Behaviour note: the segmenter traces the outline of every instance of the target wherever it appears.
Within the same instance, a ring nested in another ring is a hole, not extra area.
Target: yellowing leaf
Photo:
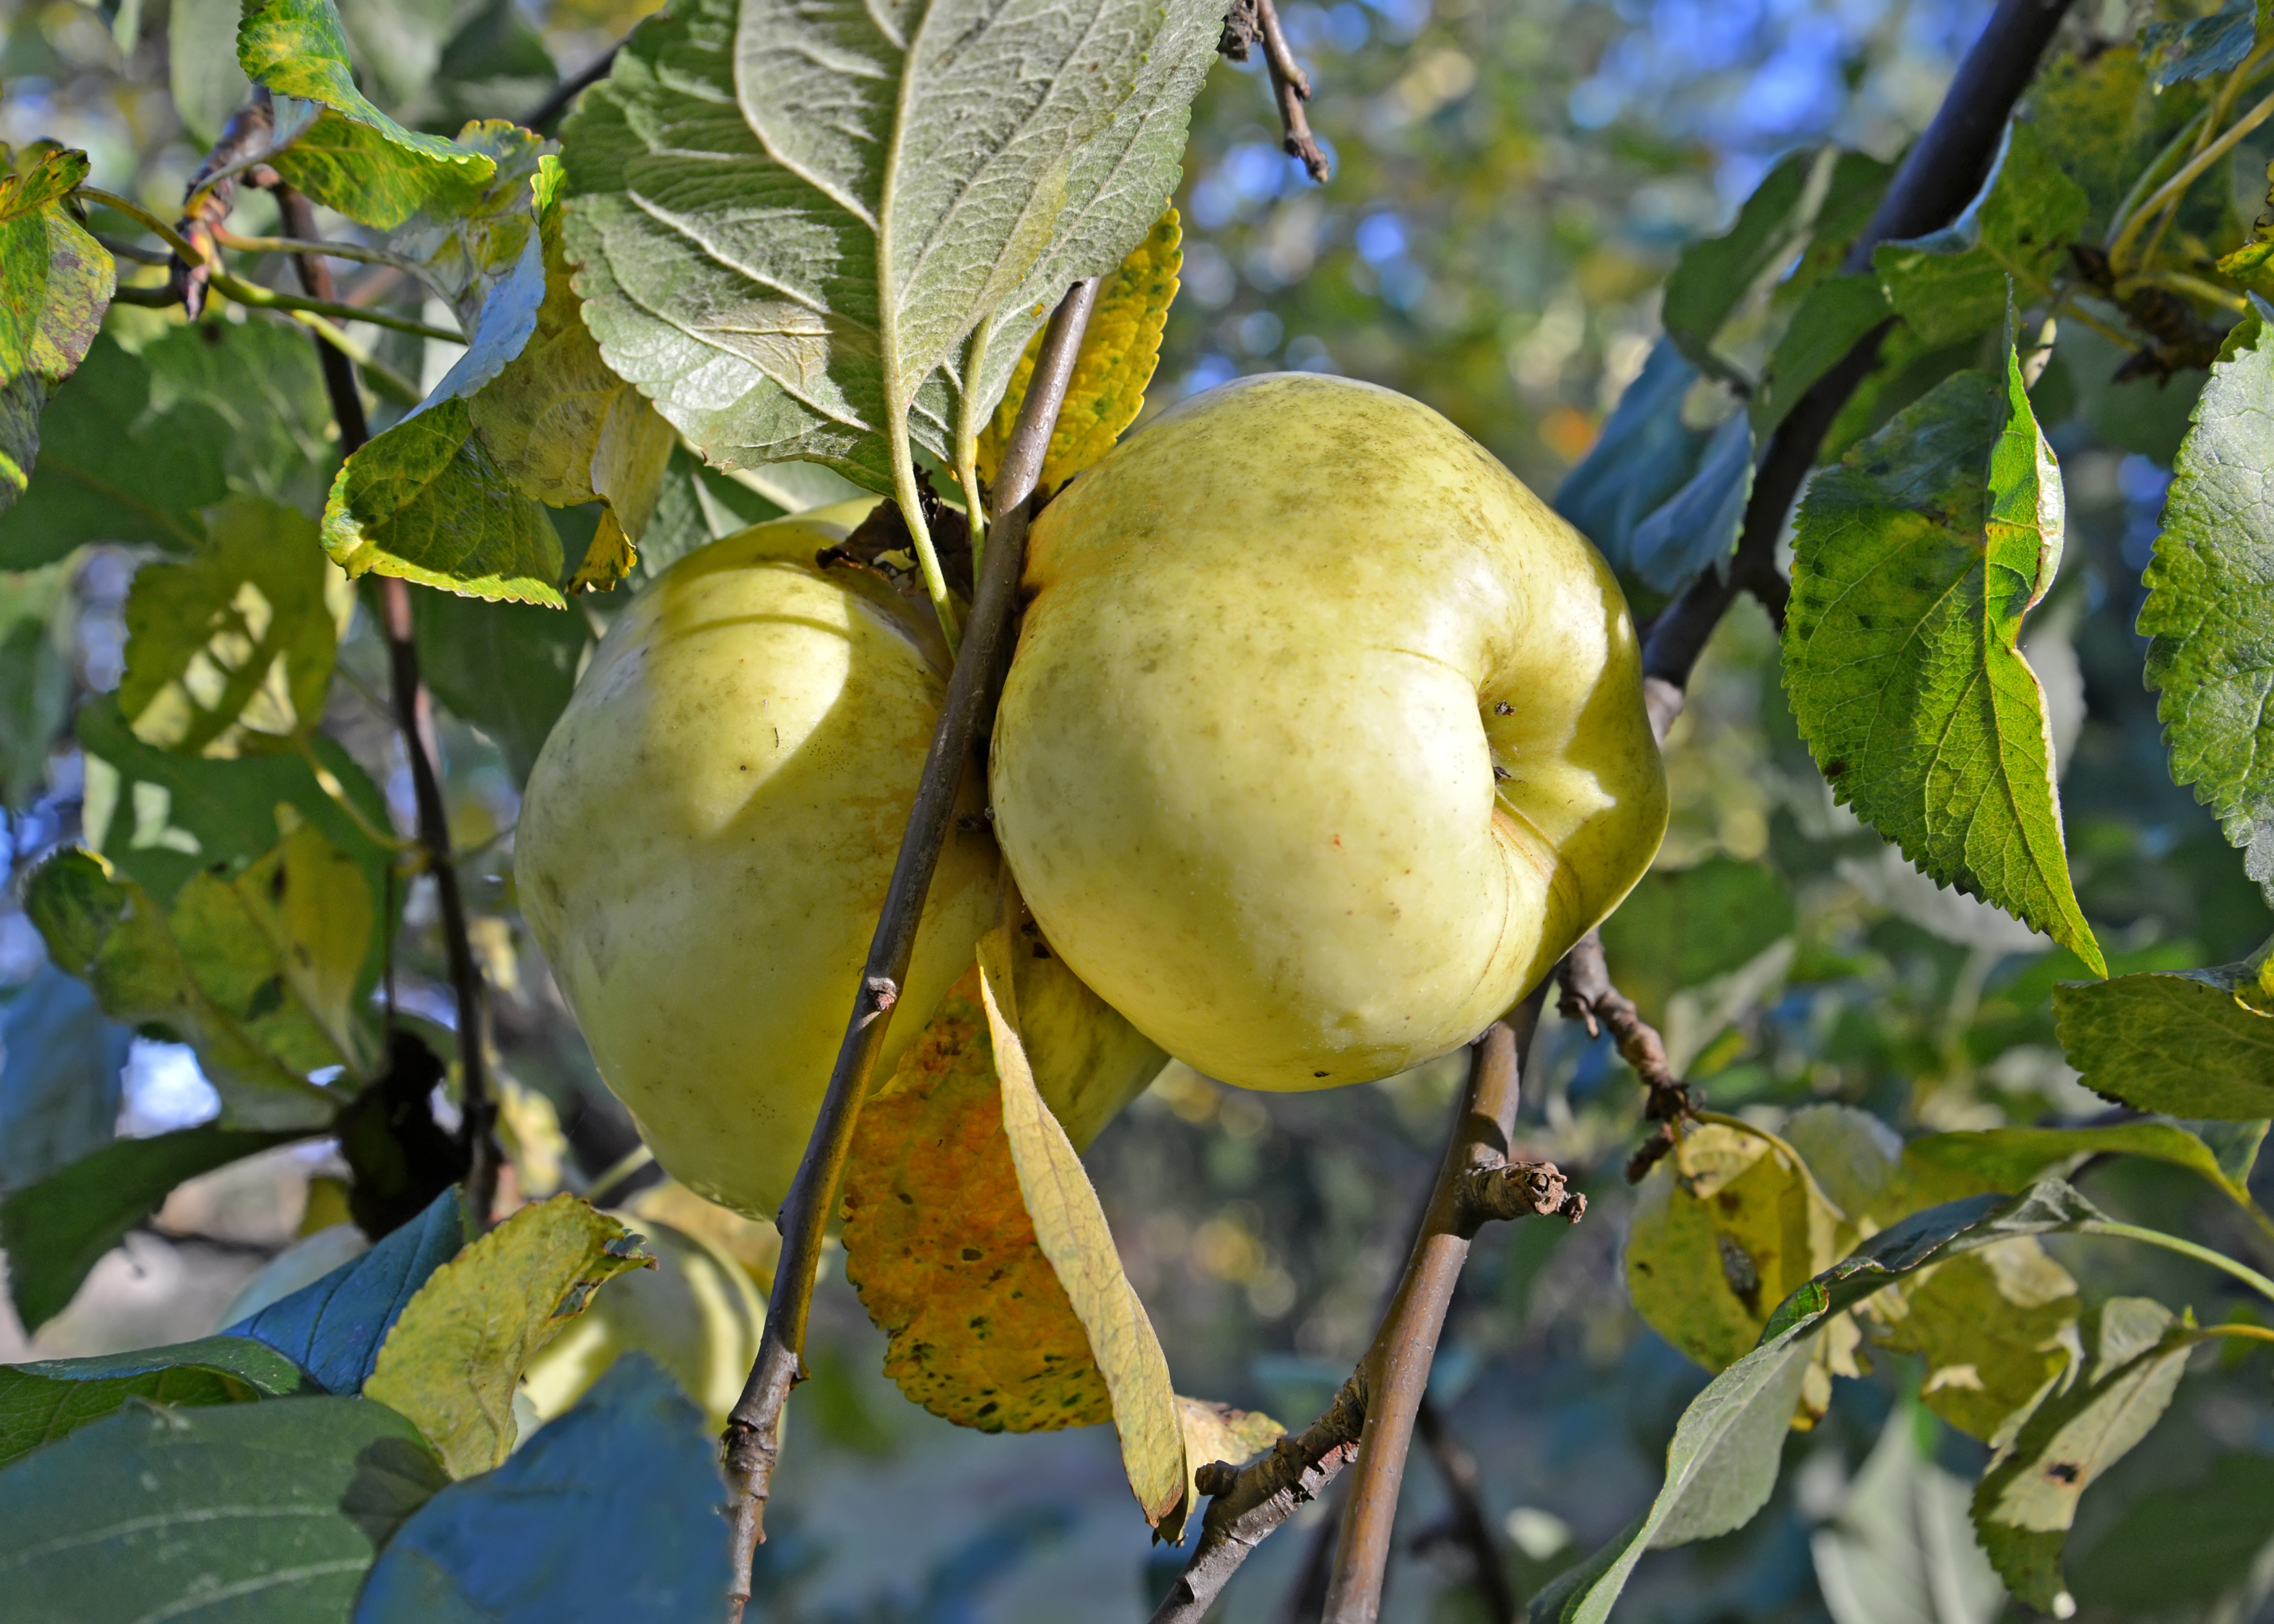
[[[1128,1478],[1148,1522],[1174,1537],[1167,1520],[1185,1504],[1186,1470],[1182,1431],[1164,1355],[1139,1298],[1124,1272],[1101,1206],[1070,1140],[1036,1089],[1019,1034],[1019,1010],[1011,960],[1015,946],[1013,931],[998,926],[978,944],[981,989],[1001,1085],[1003,1123],[1036,1237],[1082,1324],[1110,1395]]]
[[[1100,1131],[1152,1082],[1166,1064],[1169,1056],[1079,979],[1050,949],[1030,918],[1022,924],[1011,951],[1020,1036],[1035,1086],[1077,1150],[1086,1149]]]
[[[1891,1323],[1880,1341],[1893,1351],[1922,1353],[1927,1362],[1920,1395],[1932,1410],[1969,1435],[1989,1441],[2063,1369],[2080,1306],[2074,1282],[2034,1238],[2023,1236],[1931,1267],[1871,1302],[1878,1317]]]
[[[1005,1129],[976,966],[952,990],[919,1041],[906,1053],[889,1086],[866,1105],[858,1123],[845,1186],[847,1271],[872,1319],[890,1337],[885,1369],[910,1400],[953,1422],[987,1431],[1026,1432],[1096,1424],[1112,1418],[1111,1401],[1083,1326],[1040,1244],[1028,1213]]]
[[[235,879],[204,870],[184,885],[169,916],[141,886],[117,876],[103,859],[84,851],[68,852],[41,867],[28,886],[25,906],[60,966],[90,983],[104,1012],[124,1024],[162,1024],[191,1043],[222,1098],[225,1123],[242,1127],[290,1128],[321,1124],[338,1103],[329,1091],[307,1080],[307,1072],[334,1063],[363,1069],[350,998],[373,928],[369,891],[358,868],[312,827],[304,827]]]
[[[1244,1411],[1215,1402],[1177,1395],[1176,1402],[1184,1436],[1187,1469],[1186,1505],[1197,1507],[1201,1492],[1191,1477],[1203,1466],[1218,1461],[1239,1468],[1287,1434],[1285,1427],[1266,1414]]]
[[[1716,1124],[1690,1130],[1641,1188],[1627,1248],[1627,1279],[1637,1309],[1660,1335],[1709,1369],[1719,1371],[1752,1350],[1778,1303],[1838,1259],[1840,1217],[1819,1195],[1806,1172],[1761,1138]]]
[[[406,1415],[435,1447],[455,1478],[492,1470],[504,1461],[516,1440],[512,1394],[530,1360],[585,1310],[594,1291],[614,1275],[654,1261],[637,1249],[640,1237],[573,1195],[564,1193],[518,1211],[436,1270],[412,1298],[383,1343],[362,1394]]]
[[[339,623],[315,525],[297,511],[254,496],[232,495],[211,518],[207,545],[186,562],[154,562],[137,573],[126,607],[126,669],[117,695],[138,738],[157,747],[220,758],[290,745],[318,725],[334,665]]]
[[[695,1237],[734,1261],[763,1292],[771,1290],[780,1245],[779,1232],[772,1223],[751,1219],[699,1196],[667,1177],[631,1197],[625,1207],[638,1220],[666,1225]]]
[[[1156,367],[1166,314],[1178,289],[1181,259],[1179,216],[1172,206],[1101,287],[1040,477],[1041,488],[1050,489],[1103,456],[1142,409],[1145,390]],[[1046,328],[1037,330],[1018,364],[1007,390],[978,443],[977,465],[983,479],[994,480],[1026,392]]]

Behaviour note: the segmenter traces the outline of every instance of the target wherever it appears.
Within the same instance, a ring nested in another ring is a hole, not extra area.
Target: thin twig
[[[1369,1401],[1323,1617],[1326,1624],[1373,1624],[1379,1612],[1404,1472],[1417,1413],[1453,1292],[1473,1237],[1485,1216],[1467,1197],[1474,1172],[1507,1165],[1519,1095],[1519,1056],[1528,1046],[1545,994],[1544,986],[1481,1037],[1474,1051],[1468,1095],[1437,1180],[1426,1221],[1412,1251],[1396,1296],[1360,1370]]]
[[[1470,1552],[1482,1599],[1492,1624],[1517,1624],[1517,1602],[1497,1542],[1483,1505],[1480,1471],[1475,1457],[1448,1432],[1437,1407],[1425,1396],[1417,1414],[1417,1428],[1437,1468],[1450,1504],[1452,1530]]]
[[[207,279],[220,260],[211,241],[210,230],[227,218],[234,207],[237,174],[255,167],[267,154],[274,131],[273,104],[266,87],[255,86],[245,102],[229,117],[215,143],[190,179],[178,225],[170,232],[161,231],[176,252],[169,279],[191,321],[203,314]]]
[[[620,41],[587,67],[561,84],[523,122],[529,130],[540,132],[565,113],[581,93],[609,74],[622,45]]]
[[[1655,1133],[1629,1161],[1625,1173],[1630,1183],[1638,1182],[1672,1148],[1680,1123],[1694,1119],[1704,1102],[1704,1094],[1673,1076],[1660,1034],[1641,1017],[1636,1005],[1612,984],[1599,933],[1591,929],[1569,952],[1555,971],[1562,990],[1558,1011],[1567,1019],[1584,1021],[1592,1038],[1606,1028],[1612,1033],[1621,1055],[1634,1070],[1645,1092],[1645,1118],[1658,1124]]]
[[[780,1218],[782,1245],[757,1358],[724,1433],[733,1555],[729,1620],[741,1619],[779,1443],[781,1416],[791,1388],[802,1377],[802,1353],[826,1222],[836,1208],[840,1182],[859,1113],[910,960],[918,923],[983,712],[1000,683],[1025,545],[1028,506],[1096,297],[1096,279],[1076,282],[1052,315],[1000,472],[1000,513],[982,576],[835,1067]]]
[[[418,280],[448,303],[448,290],[436,280],[431,268],[416,260],[374,245],[336,240],[318,240],[276,237],[247,237],[217,227],[213,235],[221,245],[243,253],[260,254],[316,252],[335,259],[387,266]]]
[[[1226,15],[1216,50],[1228,60],[1246,64],[1254,45],[1264,46],[1266,67],[1283,126],[1283,147],[1287,154],[1301,160],[1313,180],[1322,184],[1329,178],[1330,166],[1309,126],[1304,105],[1313,94],[1307,79],[1295,59],[1276,10],[1275,0],[1234,0]]]
[[[2274,113],[2274,94],[2258,102],[2180,168],[2142,204],[2111,245],[2108,257],[2114,265],[2127,271],[2133,264],[2128,250],[2147,222],[2166,208],[2175,208],[2187,190],[2214,164]]]
[[[486,1222],[494,1203],[500,1154],[493,1131],[497,1109],[487,1087],[481,974],[473,954],[458,874],[453,861],[447,812],[440,793],[431,701],[420,675],[409,583],[396,576],[379,579],[381,628],[388,646],[393,709],[410,772],[417,813],[418,838],[434,883],[455,997],[461,1080],[462,1135],[467,1155],[466,1199],[478,1222]],[[318,341],[317,348],[344,455],[351,455],[368,441],[369,433],[352,360],[337,347]],[[310,241],[316,237],[312,206],[297,189],[280,182],[271,188],[290,235]],[[328,302],[334,289],[321,252],[295,253],[294,262],[303,286],[318,299]]]

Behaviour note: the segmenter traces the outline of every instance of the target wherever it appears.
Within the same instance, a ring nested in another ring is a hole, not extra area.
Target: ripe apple
[[[1650,865],[1668,823],[1664,773],[1644,706],[1637,635],[1614,575],[1588,543],[1469,438],[1430,409],[1383,388],[1322,375],[1278,374],[1241,380],[1175,407],[1081,475],[1035,523],[1024,582],[1031,600],[998,716],[990,771],[996,833],[1027,903],[1073,971],[1167,1051],[1225,1083],[1283,1091],[1325,1087],[1391,1075],[1465,1043],[1542,980],[1570,944],[1614,907]]]
[[[868,570],[814,563],[866,511],[866,502],[758,525],[688,554],[646,587],[607,632],[532,769],[516,837],[520,902],[608,1086],[629,1108],[662,1165],[697,1192],[755,1216],[772,1218],[787,1192],[828,1080],[945,691],[949,663],[932,615]],[[979,817],[982,785],[968,772],[877,1074],[880,1082],[973,958],[996,909],[997,855]]]

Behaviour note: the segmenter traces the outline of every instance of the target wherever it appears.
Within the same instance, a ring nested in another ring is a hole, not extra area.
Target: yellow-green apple
[[[1081,475],[1035,521],[1024,581],[1031,599],[996,723],[990,774],[996,834],[1029,907],[1075,974],[1169,1052],[1224,1082],[1284,1091],[1331,1086],[1393,1074],[1465,1043],[1532,989],[1644,874],[1662,839],[1668,810],[1662,767],[1644,706],[1637,635],[1615,577],[1588,543],[1465,434],[1426,406],[1376,387],[1326,376],[1276,373],[1217,387],[1170,410]]]
[[[532,770],[516,836],[521,905],[610,1088],[625,1101],[663,1166],[697,1192],[757,1216],[772,1217],[799,1163],[845,1027],[945,691],[949,663],[932,616],[870,570],[816,565],[816,552],[841,541],[867,503],[761,524],[688,554],[648,585],[607,632]],[[877,1076],[881,1082],[951,985],[968,970],[996,907],[997,855],[979,816],[983,786],[968,771]]]

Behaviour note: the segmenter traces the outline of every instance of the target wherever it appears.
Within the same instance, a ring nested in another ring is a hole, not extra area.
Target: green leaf
[[[619,1360],[576,1407],[548,1425],[495,1470],[443,1488],[409,1518],[375,1564],[353,1614],[355,1624],[426,1624],[438,1620],[493,1620],[518,1624],[576,1618],[658,1621],[712,1619],[724,1610],[730,1568],[716,1515],[723,1496],[716,1447],[700,1411],[647,1357],[635,1352]]]
[[[305,1373],[276,1351],[247,1338],[220,1336],[132,1353],[0,1366],[0,1467],[116,1412],[132,1398],[175,1407],[250,1402],[267,1397],[300,1395],[316,1390]]]
[[[314,1398],[177,1410],[138,1403],[0,1471],[0,1570],[8,1575],[10,1612],[26,1620],[150,1620],[224,1616],[234,1624],[292,1624],[346,1617],[378,1547],[443,1481],[441,1470],[409,1422],[383,1406],[349,1398]]]
[[[146,1139],[119,1140],[0,1201],[0,1245],[10,1256],[10,1294],[24,1327],[32,1331],[63,1311],[94,1265],[132,1228],[147,1220],[178,1184],[244,1157],[306,1136],[306,1130],[247,1131],[209,1124]]]
[[[529,1361],[585,1308],[593,1292],[615,1274],[654,1262],[637,1249],[640,1237],[569,1193],[522,1208],[436,1269],[409,1303],[381,1346],[363,1394],[407,1414],[437,1448],[452,1477],[461,1478],[500,1466],[515,1445],[512,1395]]]
[[[2141,54],[2149,65],[2149,81],[2157,92],[2180,81],[2201,79],[2229,71],[2245,61],[2255,42],[2257,14],[2261,0],[2228,0],[2217,11],[2185,21],[2150,22],[2141,32]]]
[[[561,245],[556,167],[546,158],[536,178],[542,228],[498,296],[486,303],[470,349],[420,409],[348,458],[327,501],[324,546],[351,576],[375,570],[477,598],[566,606],[565,592],[611,588],[630,570],[636,544],[659,493],[674,441],[670,428],[641,395],[609,371],[584,324]],[[607,504],[597,535],[582,560],[564,560],[559,537],[540,505],[573,506],[599,500]]]
[[[2060,53],[2044,65],[2028,93],[2030,121],[2062,172],[2082,185],[2090,202],[2079,236],[2089,242],[2102,238],[2135,181],[2168,142],[2207,102],[2205,86],[2190,81],[2157,93],[2150,85],[2139,50],[2127,43],[2087,52]],[[2191,191],[2187,207],[2191,211],[2198,196],[2215,189],[2221,192],[2220,208],[2225,208],[2224,186]],[[2195,229],[2183,213],[2180,229]]]
[[[236,1126],[309,1128],[328,1122],[338,1099],[306,1074],[332,1064],[365,1073],[365,1039],[356,992],[373,925],[372,900],[351,861],[305,825],[234,880],[209,871],[195,875],[166,913],[140,885],[117,877],[101,858],[81,849],[69,850],[40,867],[27,886],[25,906],[58,966],[90,982],[106,1014],[127,1025],[160,1026],[192,1044],[223,1102],[223,1120]]]
[[[1652,870],[1600,928],[1608,959],[1617,984],[1653,1021],[1664,1020],[1668,1002],[1675,993],[1738,968],[1793,930],[1795,915],[1791,895],[1781,877],[1764,865],[1717,855],[1684,870]]]
[[[11,810],[26,808],[48,784],[49,754],[65,728],[72,702],[79,605],[70,589],[75,573],[67,561],[29,572],[0,575],[0,802]]]
[[[327,436],[332,414],[314,345],[298,325],[251,317],[237,323],[212,318],[197,325],[170,329],[139,350],[139,359],[150,374],[150,410],[163,417],[193,406],[209,410],[229,426],[222,459],[229,489],[257,494],[290,507],[306,508],[320,499],[339,458],[336,443]]]
[[[423,675],[435,697],[457,716],[496,741],[516,785],[524,783],[538,751],[571,695],[584,650],[593,643],[584,617],[519,604],[489,604],[439,594],[421,602],[416,632]]]
[[[490,154],[403,127],[368,101],[355,84],[350,44],[333,0],[256,0],[247,7],[237,34],[237,57],[247,77],[279,95],[314,103],[312,121],[292,134],[290,115],[278,120],[282,146],[269,160],[279,174],[315,200],[370,227],[390,230],[420,210],[475,207],[498,165]]]
[[[187,562],[148,564],[136,574],[124,613],[128,635],[118,703],[143,742],[184,753],[222,758],[293,747],[320,723],[350,598],[334,591],[313,523],[298,512],[252,497],[237,494],[211,515],[207,544]]]
[[[800,456],[828,462],[871,490],[889,491],[907,435],[947,459],[955,389],[975,428],[1000,398],[1030,335],[1075,278],[1112,271],[1152,227],[1177,182],[1188,111],[1221,27],[1221,8],[1204,0],[1086,0],[1073,7],[995,13],[969,4],[910,15],[906,37],[879,12],[801,11],[778,0],[699,0],[643,23],[563,132],[573,204],[569,246],[606,363],[638,386],[711,463],[726,469]],[[738,94],[749,82],[778,88],[764,98]]]
[[[2059,566],[2065,517],[2059,469],[2030,411],[2016,356],[2010,350],[2004,390],[1977,372],[1955,375],[1815,479],[1796,520],[1793,593],[1784,640],[1784,680],[1801,733],[1834,792],[1931,878],[1997,905],[2074,951],[2097,974],[2105,974],[2100,950],[2077,905],[2067,868],[2043,688],[2016,644],[2024,614],[2044,596]]]
[[[1755,435],[1766,436],[1784,418],[1803,396],[1863,338],[1888,318],[1892,310],[1876,274],[1861,272],[1826,277],[1809,289],[1773,352],[1749,409]]]
[[[183,756],[145,744],[128,727],[111,695],[82,704],[75,726],[88,763],[82,827],[87,844],[162,903],[169,904],[197,873],[216,865],[232,868],[252,861],[275,845],[279,832],[278,806],[285,806],[354,859],[371,896],[383,896],[392,848],[373,837],[388,830],[387,805],[364,772],[336,741],[320,732],[307,739],[308,755],[264,756],[222,762]]]
[[[2138,1500],[2101,1535],[2073,1568],[2075,1589],[2087,1606],[2113,1608],[2127,1613],[2148,1614],[2191,1603],[2203,1607],[2196,1617],[2211,1616],[2210,1603],[2246,1585],[2255,1560],[2274,1532],[2274,1457],[2245,1453],[2221,1455],[2210,1462],[2209,1477],[2176,1487],[2162,1485]]]
[[[465,1239],[462,1196],[455,1188],[438,1196],[416,1220],[388,1233],[368,1250],[320,1278],[227,1328],[230,1334],[262,1342],[310,1373],[324,1391],[343,1395],[358,1394],[373,1372],[384,1342],[412,1298],[437,1269],[459,1252]]]
[[[1713,349],[1717,335],[1739,308],[1787,274],[1812,240],[1819,213],[1834,190],[1835,171],[1845,155],[1834,146],[1792,151],[1773,166],[1742,207],[1728,232],[1686,247],[1667,282],[1661,317],[1667,334],[1693,364],[1710,374],[1727,375],[1734,369]]]
[[[2192,427],[2179,454],[2152,558],[2143,577],[2149,590],[2135,628],[2150,639],[2145,679],[2157,690],[2174,782],[2190,787],[2222,823],[2230,842],[2246,852],[2246,872],[2274,899],[2274,651],[2263,631],[2274,616],[2274,512],[2269,512],[2270,478],[2274,478],[2274,343],[2263,320],[2248,319],[2231,336],[2196,406]]]
[[[1893,305],[1930,348],[1997,329],[2006,318],[2011,284],[2022,298],[2051,297],[2052,282],[2067,266],[2067,248],[2082,225],[2090,204],[2082,188],[2067,176],[2034,127],[2010,124],[1982,190],[1954,222],[1928,237],[1879,246],[1872,260]]]
[[[2140,973],[2095,983],[2060,983],[2052,991],[2059,1041],[2087,1086],[2107,1098],[2143,1109],[2216,1120],[2250,1121],[2274,1116],[2274,958],[2264,950],[2245,964],[2178,973]]]
[[[2077,1360],[2066,1391],[2050,1392],[1995,1457],[1975,1492],[1974,1515],[1979,1542],[2014,1597],[2038,1611],[2065,1616],[2074,1610],[2063,1584],[2059,1559],[2081,1496],[2091,1484],[2145,1437],[2168,1405],[2201,1334],[2148,1299],[2117,1297],[2102,1305],[2087,1336],[2095,1360],[2088,1377]]]
[[[227,494],[225,456],[231,437],[229,423],[200,402],[182,402],[169,411],[154,410],[150,367],[106,335],[99,335],[71,381],[56,392],[40,425],[41,439],[38,471],[20,500],[0,515],[0,569],[25,569],[54,562],[89,541],[147,542],[177,552],[195,545],[204,532],[198,511]]]
[[[113,258],[88,234],[70,206],[69,196],[89,172],[85,153],[55,148],[19,173],[0,172],[0,512],[11,506],[25,490],[39,452],[39,418],[47,398],[81,363],[98,330],[117,282]]]
[[[1156,370],[1167,312],[1178,289],[1182,260],[1179,218],[1172,207],[1100,287],[1038,480],[1038,488],[1050,491],[1106,454],[1142,410],[1145,390]],[[977,444],[976,468],[983,481],[992,483],[1021,408],[1043,336],[1039,330],[1030,341]]]
[[[1793,1294],[1770,1316],[1758,1347],[1717,1375],[1684,1412],[1668,1449],[1665,1484],[1647,1513],[1536,1597],[1530,1611],[1532,1624],[1606,1624],[1632,1569],[1645,1551],[1713,1537],[1743,1526],[1766,1503],[1774,1485],[1785,1439],[1823,1324],[1909,1273],[1943,1258],[2022,1236],[2053,1232],[2098,1218],[2097,1211],[2063,1184],[2049,1180],[2016,1199],[1979,1196],[1928,1209],[1881,1230]]]
[[[2231,1175],[2210,1144],[2183,1124],[2167,1119],[2072,1128],[2009,1128],[1929,1135],[1906,1145],[1905,1156],[1931,1165],[1968,1172],[2000,1189],[2022,1187],[2052,1165],[2087,1154],[2127,1154],[2181,1166],[2201,1176],[2242,1206],[2252,1205],[2244,1181]],[[2104,982],[2069,985],[2088,992],[2120,986],[2131,977]],[[2274,1050],[2270,1050],[2269,1104],[2274,1107]]]

